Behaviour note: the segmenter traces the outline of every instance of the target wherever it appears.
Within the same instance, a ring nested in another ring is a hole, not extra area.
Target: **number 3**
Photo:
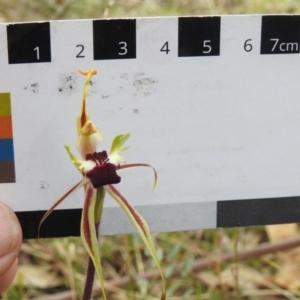
[[[122,52],[117,53],[120,55],[124,55],[127,54],[128,50],[127,52],[127,43],[125,42],[119,42],[119,45],[124,45],[119,48],[122,50],[124,51]]]

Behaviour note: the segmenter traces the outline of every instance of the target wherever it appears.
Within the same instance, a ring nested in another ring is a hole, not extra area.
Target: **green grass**
[[[200,258],[206,258],[233,251],[235,242],[234,238],[236,229],[229,229],[207,230],[154,234],[153,236],[156,248],[163,267],[166,271],[168,292],[168,299],[225,299],[224,295],[230,299],[235,299],[236,291],[222,283],[220,275],[233,265],[228,263],[206,270],[205,275],[191,272],[194,262]],[[13,286],[6,292],[2,294],[2,299],[30,299],[44,295],[56,294],[62,291],[73,290],[78,296],[82,293],[87,255],[82,245],[80,238],[51,239],[43,240],[42,244],[33,240],[24,242],[20,259],[20,268]],[[109,299],[158,299],[160,293],[161,283],[158,278],[135,281],[137,275],[156,268],[154,263],[138,235],[118,235],[101,238],[100,249],[103,261],[105,279],[119,281],[124,275],[132,278],[126,286],[116,287],[113,292],[109,294]],[[247,239],[248,234],[256,240],[256,244],[260,242],[263,230],[252,229],[245,229],[240,241],[240,249],[248,248],[250,243]],[[251,268],[263,269],[266,274],[273,274],[270,265],[262,260],[251,260],[246,264]],[[183,262],[184,266],[179,276],[171,277],[178,262]]]
[[[49,0],[33,1],[25,0],[21,1],[13,0],[0,0],[0,20],[11,22],[39,20],[96,18],[107,17],[130,17],[153,16],[190,15],[229,14],[245,14],[249,13],[253,14],[257,13],[262,14],[280,14],[284,13],[291,14],[300,12],[299,0],[274,0],[270,1],[260,0],[208,0],[204,1],[194,0],[173,0],[175,1],[161,0],[156,1],[150,0],[141,1],[133,0],[122,0],[118,1],[108,0],[104,1],[94,0],[79,1],[73,0]]]

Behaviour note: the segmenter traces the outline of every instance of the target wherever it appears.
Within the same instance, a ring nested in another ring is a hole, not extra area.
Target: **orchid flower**
[[[105,292],[100,256],[98,248],[98,229],[101,219],[105,194],[108,193],[111,197],[117,201],[137,230],[157,265],[162,279],[162,300],[166,299],[166,292],[164,276],[158,260],[154,246],[151,239],[149,227],[146,222],[138,212],[133,208],[122,194],[117,189],[114,185],[120,182],[122,178],[117,174],[123,170],[138,167],[149,167],[153,169],[154,173],[154,189],[157,182],[157,174],[154,168],[148,164],[140,163],[131,163],[125,164],[123,158],[120,154],[128,148],[124,147],[125,142],[129,139],[129,134],[122,134],[115,137],[112,143],[109,155],[106,151],[96,152],[97,146],[103,139],[102,135],[95,125],[91,121],[87,111],[87,93],[91,77],[97,73],[95,69],[87,71],[78,70],[81,74],[86,76],[80,113],[77,120],[77,128],[78,138],[76,146],[82,158],[77,158],[71,151],[69,146],[65,146],[68,154],[72,162],[78,170],[84,177],[53,204],[43,217],[40,222],[38,231],[40,232],[41,225],[53,210],[70,195],[84,186],[85,194],[81,220],[81,238],[90,258],[89,267],[91,264],[94,273],[95,269],[99,279],[104,299],[107,300]],[[83,296],[85,300],[90,298],[92,289],[92,283],[87,280],[85,290],[90,289],[87,296]],[[90,280],[93,281],[93,274]]]

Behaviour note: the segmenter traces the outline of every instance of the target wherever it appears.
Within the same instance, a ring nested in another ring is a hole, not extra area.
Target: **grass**
[[[260,299],[248,296],[238,297],[237,295],[251,292],[243,283],[240,287],[236,281],[242,278],[228,278],[228,273],[236,266],[238,270],[259,270],[264,273],[265,278],[271,277],[279,266],[274,263],[270,263],[271,258],[256,259],[250,260],[245,263],[225,263],[201,272],[192,272],[194,263],[201,258],[208,258],[233,251],[237,243],[239,250],[252,248],[266,239],[264,227],[242,228],[242,232],[237,239],[237,229],[202,230],[183,232],[154,234],[153,236],[158,254],[167,277],[168,289],[168,299]],[[63,291],[70,290],[80,296],[83,287],[87,260],[87,255],[79,238],[45,239],[42,244],[34,240],[24,241],[22,248],[19,271],[13,286],[6,292],[2,294],[2,299],[33,299],[46,295],[58,294]],[[124,286],[117,286],[111,289],[108,299],[158,299],[161,285],[160,280],[156,278],[150,278],[136,281],[135,279],[138,275],[155,268],[154,263],[137,234],[109,236],[101,238],[100,247],[103,260],[104,272],[106,280],[120,281],[123,276],[129,276],[129,282]],[[183,267],[179,275],[172,276],[179,262],[183,262]],[[253,285],[257,291],[262,291],[251,278]],[[270,294],[274,293],[273,289],[268,289]],[[276,295],[281,293],[279,288]]]
[[[202,272],[191,272],[194,264],[198,259],[221,255],[223,253],[252,248],[266,240],[265,227],[254,228],[203,230],[184,232],[154,234],[153,238],[163,267],[167,273],[168,299],[208,300],[231,299],[294,299],[299,296],[296,290],[286,296],[286,291],[273,284],[272,277],[280,267],[274,255],[268,255],[258,259],[252,259],[244,263],[235,262],[222,264]],[[111,17],[131,17],[184,15],[235,14],[257,13],[262,14],[300,13],[299,0],[272,1],[258,0],[203,0],[163,0],[155,1],[151,0],[139,1],[135,0],[107,1],[88,0],[84,1],[66,0],[21,1],[13,0],[0,0],[0,21],[7,22],[42,20]],[[44,240],[42,244],[34,240],[24,241],[19,262],[19,270],[14,283],[9,290],[1,295],[2,300],[20,299],[26,300],[71,290],[80,295],[83,287],[87,255],[79,238],[71,238]],[[109,299],[149,300],[158,298],[160,291],[160,281],[155,278],[142,279],[136,282],[136,276],[156,267],[137,235],[101,237],[100,246],[106,280],[120,280],[124,276],[129,276],[129,283],[124,286],[115,286],[110,289]],[[172,277],[179,262],[183,262],[183,267],[179,275]],[[251,279],[245,280],[244,270],[251,275]],[[259,283],[255,279],[263,277]]]
[[[234,240],[231,233],[237,229],[213,230],[153,234],[155,245],[163,266],[166,271],[168,286],[168,299],[224,299],[220,295],[227,294],[230,298],[235,292],[222,285],[220,273],[231,267],[231,264],[225,264],[207,271],[204,275],[191,273],[195,261],[200,258],[205,258],[222,253],[231,252],[234,248]],[[24,242],[20,259],[20,268],[14,285],[2,295],[2,299],[29,299],[66,290],[74,290],[78,295],[82,293],[87,256],[79,238],[71,238],[44,240],[42,244],[32,240]],[[136,284],[135,276],[156,268],[149,254],[145,249],[138,235],[119,235],[101,238],[100,248],[102,253],[104,270],[106,280],[119,280],[126,275],[130,277],[129,283],[125,287],[114,288],[113,292],[109,294],[109,299],[157,299],[160,292],[160,279],[139,280]],[[255,236],[258,242],[263,235],[263,227],[261,231],[256,231],[255,235],[252,229],[245,229],[244,237]],[[171,277],[178,262],[185,262],[179,276]],[[264,270],[272,269],[267,266],[263,266]],[[254,266],[261,267],[263,262]],[[244,245],[241,249],[248,246]],[[207,283],[210,278],[211,282]]]
[[[68,19],[96,18],[107,17],[131,17],[154,16],[189,15],[231,14],[245,14],[249,13],[270,14],[280,14],[284,13],[291,14],[300,12],[300,8],[298,0],[274,0],[270,1],[262,0],[205,0],[201,1],[197,0],[175,0],[171,1],[165,0],[157,0],[159,1],[149,0],[142,1],[134,0],[122,0],[118,1],[108,0],[101,1],[95,0],[78,1],[74,0],[49,0],[33,1],[25,0],[21,1],[13,0],[9,1],[5,0],[0,0],[0,20],[3,21],[13,22],[39,20]]]

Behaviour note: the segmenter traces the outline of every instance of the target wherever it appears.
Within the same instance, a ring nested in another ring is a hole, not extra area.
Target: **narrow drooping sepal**
[[[152,169],[154,173],[154,177],[153,190],[154,190],[157,184],[157,173],[156,171],[151,165],[142,163],[129,163],[127,164],[121,165],[118,167],[118,171],[139,167],[148,167],[152,168]]]
[[[99,252],[97,235],[95,225],[101,216],[95,216],[95,211],[102,212],[102,208],[100,209],[96,209],[97,195],[97,190],[93,188],[92,184],[89,182],[86,186],[85,200],[84,202],[81,221],[81,236],[84,246],[86,249],[94,264],[96,271],[97,275],[99,279],[103,294],[104,299],[107,300],[104,287],[104,278],[103,280],[101,261]],[[104,196],[104,193],[101,194]]]
[[[44,215],[41,220],[38,227],[38,239],[40,235],[40,231],[42,224],[55,208],[68,197],[80,188],[87,184],[88,183],[88,179],[84,178],[82,180],[75,185],[67,192],[54,203],[48,210]]]
[[[156,263],[160,273],[162,280],[162,293],[161,300],[166,299],[166,292],[165,281],[163,273],[151,238],[150,231],[148,225],[141,215],[134,209],[120,192],[112,185],[109,185],[104,187],[109,194],[109,195],[115,199],[124,211],[132,223],[139,233],[143,241],[147,247],[151,255]]]

